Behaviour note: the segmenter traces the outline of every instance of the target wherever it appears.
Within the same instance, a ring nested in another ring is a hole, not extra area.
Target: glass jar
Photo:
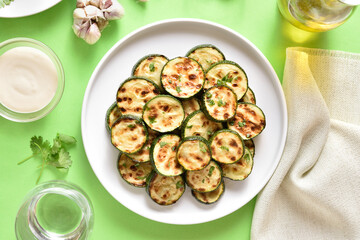
[[[56,180],[43,183],[37,186],[29,192],[18,212],[15,224],[15,232],[18,240],[83,240],[88,239],[93,227],[93,208],[91,203],[85,192],[75,185],[62,180]]]
[[[350,17],[354,10],[355,6],[360,4],[360,0],[278,0],[278,6],[281,13],[287,21],[297,27],[304,30],[314,32],[321,32],[330,30],[339,26],[342,24]]]

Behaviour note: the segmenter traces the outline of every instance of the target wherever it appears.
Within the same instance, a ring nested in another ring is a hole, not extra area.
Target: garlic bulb
[[[76,7],[73,13],[74,22],[73,23],[73,29],[75,34],[79,37],[85,40],[87,43],[92,44],[96,43],[99,39],[101,35],[101,31],[108,25],[108,21],[122,18],[124,14],[124,10],[121,4],[116,0],[77,0]]]

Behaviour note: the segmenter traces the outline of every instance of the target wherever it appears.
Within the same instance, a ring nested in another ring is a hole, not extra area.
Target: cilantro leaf
[[[153,72],[155,71],[154,62],[151,62],[149,65],[149,69],[152,73]]]

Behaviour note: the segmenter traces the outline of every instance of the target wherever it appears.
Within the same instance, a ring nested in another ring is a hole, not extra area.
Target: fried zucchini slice
[[[132,76],[144,77],[148,79],[153,81],[155,83],[160,87],[161,87],[160,77],[163,66],[165,65],[168,60],[168,58],[163,55],[157,54],[151,54],[146,56],[145,56],[138,61],[134,66],[132,72]]]
[[[176,151],[178,147],[181,140],[180,137],[174,134],[168,134],[158,137],[153,143],[151,149],[151,161],[155,170],[160,174],[166,176],[176,176],[181,175],[184,171],[183,167],[179,164],[176,158]]]
[[[141,117],[144,105],[151,99],[156,96],[160,94],[160,90],[158,86],[151,81],[145,78],[137,77],[131,77],[124,81],[119,88],[117,92],[117,104],[119,109],[122,114],[129,114],[134,115],[138,117]]]
[[[207,142],[204,138],[197,136],[192,137],[188,137],[183,139],[180,144],[177,151],[177,159],[179,163],[183,166],[185,170],[193,171],[202,169],[206,167],[209,163],[211,159],[211,154],[210,149]]]
[[[166,92],[176,97],[185,99],[193,96],[200,92],[204,84],[205,76],[202,68],[200,64],[194,60],[190,58],[184,57],[178,57],[168,61],[163,68],[161,76],[161,83]]]
[[[205,114],[200,110],[199,110],[195,112],[194,112],[187,117],[184,122],[182,126],[182,130],[181,130],[183,138],[191,136],[200,136],[206,139],[207,140],[217,131],[223,128],[221,123],[213,121],[207,118]]]
[[[239,101],[240,102],[246,102],[254,104],[256,104],[256,100],[254,92],[248,87],[248,89],[245,94]]]
[[[200,110],[200,104],[198,99],[194,97],[189,99],[184,99],[181,101],[185,112],[185,118],[195,111]]]
[[[224,55],[218,48],[213,45],[209,44],[202,44],[194,47],[195,48],[190,49],[186,55],[186,56],[194,59],[198,62],[200,63],[204,70],[205,72],[212,64],[225,60],[225,56]]]
[[[212,65],[206,74],[206,80],[204,85],[204,89],[206,90],[216,85],[224,85],[230,87],[234,91],[237,96],[237,100],[241,99],[247,91],[248,85],[248,80],[247,76],[245,72],[239,65],[234,62],[225,60],[226,61],[219,62]]]
[[[247,147],[249,150],[253,158],[255,154],[255,144],[253,140],[254,139],[250,139],[248,140],[244,140],[244,144],[246,148]]]
[[[192,190],[191,192],[194,197],[200,202],[206,204],[211,204],[217,202],[223,194],[225,189],[225,185],[223,181],[222,181],[220,185],[216,190],[209,192],[204,192],[206,193],[199,192]]]
[[[151,199],[155,202],[160,205],[169,205],[173,204],[178,201],[185,191],[185,182],[181,176],[175,176],[173,177],[163,176],[153,171],[149,177],[148,177],[146,189]]]
[[[123,179],[128,183],[133,186],[138,187],[145,187],[146,185],[146,180],[152,170],[152,166],[150,162],[144,163],[138,163],[133,161],[128,157],[124,154],[120,153],[118,157],[117,167],[120,174]]]
[[[214,161],[210,161],[210,163],[204,168],[200,170],[194,171],[187,171],[185,175],[186,182],[189,187],[193,190],[197,191],[198,192],[209,192],[213,191],[218,188],[222,181],[222,171],[220,166]]]
[[[121,151],[125,153],[134,153],[140,151],[146,143],[148,136],[148,132],[146,126],[143,121],[139,118],[135,116],[129,115],[123,115],[114,123],[111,129],[111,141],[114,146]]]
[[[124,153],[126,154],[126,155],[134,161],[137,162],[149,162],[150,160],[150,151],[151,145],[158,135],[158,133],[148,128],[148,138],[147,142],[141,150],[135,153],[131,154]]]
[[[261,133],[265,127],[266,123],[265,116],[262,110],[256,105],[249,103],[238,103],[238,105],[234,119],[228,122],[228,127],[233,130],[239,133],[240,136],[245,140],[251,139],[255,137]]]
[[[143,118],[147,125],[152,129],[159,132],[168,132],[172,131],[181,126],[185,115],[184,110],[180,101],[173,97],[168,95],[160,95],[153,98],[148,102],[146,104],[143,111]]]
[[[224,129],[217,132],[211,137],[210,141],[210,145],[212,156],[212,158],[218,162],[226,164],[234,163],[240,160],[244,153],[244,143],[242,139],[237,132],[228,129]]]
[[[204,112],[210,120],[216,121],[223,122],[228,120],[234,116],[236,111],[237,105],[237,96],[229,87],[225,86],[214,86],[207,90],[203,96],[203,100]]]
[[[120,111],[117,106],[117,102],[114,102],[108,109],[106,113],[106,119],[105,124],[106,128],[110,134],[111,128],[111,127],[116,120],[122,115]]]
[[[232,180],[240,181],[246,179],[250,174],[252,170],[253,166],[253,159],[250,152],[248,148],[245,147],[245,152],[243,156],[239,161],[232,164],[221,164],[223,175],[223,176]]]

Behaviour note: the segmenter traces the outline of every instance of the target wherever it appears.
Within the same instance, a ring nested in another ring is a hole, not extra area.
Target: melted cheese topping
[[[145,145],[147,138],[147,134],[143,125],[136,120],[132,119],[124,118],[119,121],[115,122],[111,130],[111,136],[113,145],[123,152],[128,153],[133,153],[141,149]]]
[[[168,132],[178,128],[181,124],[184,118],[184,111],[182,106],[180,102],[176,99],[172,97],[168,96],[160,96],[151,100],[146,106],[143,116],[144,121],[146,122],[149,127],[159,132]]]
[[[224,60],[223,56],[219,51],[214,48],[209,47],[205,47],[203,48],[199,48],[194,51],[190,54],[187,56],[194,59],[199,62],[205,71],[213,64],[217,62],[222,61]]]
[[[189,141],[184,141],[180,146],[177,153],[177,158],[179,163],[187,170],[198,170],[202,169],[206,167],[210,161],[211,156],[208,148],[206,144],[199,140],[187,140]]]
[[[162,175],[171,176],[176,176],[182,174],[184,171],[183,167],[180,165],[176,159],[176,151],[180,142],[180,137],[176,135],[166,135],[160,138],[156,144],[154,148],[153,153],[154,164],[156,168]]]
[[[221,182],[222,178],[222,174],[220,169],[218,165],[213,161],[211,161],[208,165],[208,166],[203,169],[196,171],[190,171],[186,172],[186,177],[187,183],[192,189],[197,191],[200,192],[209,192],[214,190],[218,187]]]
[[[260,108],[255,105],[248,103],[239,103],[237,109],[233,122],[229,125],[229,129],[233,130],[239,133],[240,136],[245,140],[250,139],[256,136],[262,132],[266,124],[264,115]]]
[[[126,82],[118,89],[117,96],[117,104],[119,109],[122,114],[129,114],[134,115],[138,117],[141,117],[144,105],[151,99],[159,94],[158,89],[150,82],[143,79],[133,79]]]
[[[195,61],[191,59],[183,57],[179,57],[169,61],[164,67],[161,78],[163,86],[167,92],[176,97],[183,98],[188,98],[193,96],[201,90],[203,86],[205,77],[202,69],[200,65]]]
[[[241,99],[246,92],[248,87],[248,80],[245,74],[242,69],[239,68],[235,65],[226,63],[222,63],[217,65],[213,67],[207,72],[206,76],[206,80],[204,86],[205,90],[217,85],[218,80],[221,81],[226,75],[228,80],[230,81],[226,82],[225,81],[226,86],[230,87],[235,93],[237,96],[237,100]],[[232,79],[231,81],[229,80]]]
[[[157,174],[155,174],[155,175],[152,179],[149,185],[149,193],[151,198],[157,203],[161,205],[169,205],[175,203],[182,195],[185,190],[185,184],[181,176],[170,177],[164,176]]]
[[[146,183],[146,179],[152,171],[152,166],[150,162],[146,163],[137,163],[133,161],[128,157],[126,155],[122,154],[118,162],[118,168],[119,172],[123,179],[132,185],[136,186],[137,187],[145,187]]]
[[[221,129],[222,129],[222,124],[217,122],[212,121],[207,118],[203,112],[199,111],[199,112],[192,116],[188,121],[184,129],[184,137],[195,136],[200,136],[208,140],[215,132]]]
[[[215,137],[213,138],[210,146],[212,154],[212,158],[217,161],[221,163],[233,163],[237,161],[242,157],[244,152],[244,148],[243,143],[240,137],[236,133],[227,131],[217,133]]]
[[[205,98],[205,103],[206,109],[209,115],[215,119],[221,121],[225,121],[231,118],[235,115],[237,104],[237,98],[233,91],[228,88],[229,87],[221,86],[215,86],[207,91],[204,96]]]
[[[138,76],[147,78],[153,81],[160,87],[161,87],[160,77],[161,73],[161,70],[168,60],[166,57],[162,56],[150,56],[142,61],[137,67],[134,72],[134,76]]]
[[[223,164],[222,166],[223,172],[223,176],[233,180],[243,180],[248,177],[252,170],[253,164],[253,159],[250,152],[247,148],[245,148],[245,152],[243,157],[238,162],[231,164]]]

